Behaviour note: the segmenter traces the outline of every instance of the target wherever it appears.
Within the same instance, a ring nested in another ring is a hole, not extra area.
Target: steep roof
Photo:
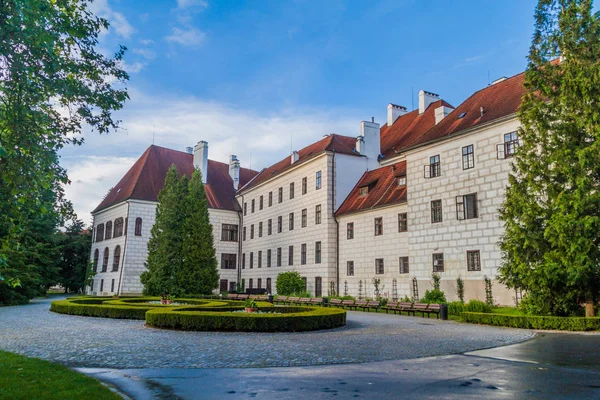
[[[406,202],[407,194],[407,187],[398,185],[398,177],[406,175],[406,161],[402,161],[397,163],[366,172],[364,174],[336,212],[337,216],[392,204]],[[370,186],[368,194],[364,195],[360,195],[360,189],[366,186]]]
[[[318,141],[298,151],[299,155],[299,159],[292,164],[290,155],[282,160],[260,171],[256,177],[246,186],[241,186],[240,192],[245,191],[278,175],[290,168],[308,160],[325,151],[335,151],[336,153],[343,154],[361,156],[355,150],[356,138],[335,134],[331,134]]]
[[[386,123],[380,128],[381,148],[381,152],[385,158],[394,156],[396,151],[402,150],[408,143],[421,136],[435,126],[435,109],[441,106],[452,108],[454,107],[443,100],[437,100],[429,105],[421,115],[418,109],[412,111],[397,118],[391,126]]]
[[[190,177],[194,171],[193,162],[193,154],[151,145],[142,155],[119,182],[113,188],[92,213],[96,212],[129,199],[152,201],[157,201],[158,195],[164,184],[164,180],[168,169],[174,164],[179,172],[180,176],[184,174]],[[208,167],[207,182],[205,186],[208,203],[210,208],[236,210],[235,193],[232,180],[229,174],[229,164],[208,160]],[[240,168],[240,185],[244,185],[255,176],[258,172],[244,168]]]

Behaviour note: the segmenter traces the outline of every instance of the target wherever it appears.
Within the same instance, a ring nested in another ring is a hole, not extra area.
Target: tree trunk
[[[588,317],[595,317],[594,306],[593,296],[588,294],[585,305],[585,316]]]

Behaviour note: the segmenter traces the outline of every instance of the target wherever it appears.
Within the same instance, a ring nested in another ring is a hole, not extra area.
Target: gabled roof
[[[280,174],[290,168],[306,161],[325,151],[335,151],[336,153],[343,154],[361,156],[355,150],[356,138],[335,134],[331,134],[318,141],[298,151],[299,157],[297,161],[292,164],[290,155],[282,160],[260,171],[256,177],[246,186],[241,186],[240,192],[243,192],[264,182]]]
[[[407,194],[407,186],[398,186],[398,177],[406,175],[406,160],[401,162],[366,172],[364,174],[336,212],[336,216],[384,206],[393,204],[406,202]],[[360,195],[360,189],[366,186],[371,186],[367,195]]]
[[[524,72],[489,86],[476,92],[468,98],[438,124],[429,130],[405,142],[401,150],[422,145],[476,126],[516,113],[520,106],[522,98],[526,91],[524,87]],[[483,114],[480,113],[483,106]]]
[[[443,100],[437,100],[429,105],[421,115],[418,109],[412,111],[397,118],[390,127],[387,123],[380,128],[381,148],[381,152],[386,159],[395,156],[395,151],[400,151],[405,148],[407,144],[411,142],[416,138],[420,137],[435,126],[435,109],[441,106],[452,108],[454,107]]]
[[[169,168],[174,164],[180,175],[186,174],[190,178],[194,170],[193,163],[193,154],[151,145],[134,164],[125,175],[114,187],[92,213],[96,212],[129,199],[151,201],[158,202],[158,195],[164,184],[164,179]],[[217,209],[236,210],[235,193],[232,180],[229,174],[229,164],[208,160],[208,169],[207,182],[205,186],[209,207]],[[245,168],[240,168],[240,185],[244,185],[258,173]]]

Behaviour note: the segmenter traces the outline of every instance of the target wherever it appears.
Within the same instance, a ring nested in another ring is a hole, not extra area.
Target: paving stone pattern
[[[145,327],[143,321],[133,321],[61,315],[49,311],[50,299],[39,299],[26,306],[0,308],[0,349],[58,362],[73,367],[116,368],[244,368],[322,365],[405,359],[458,353],[508,344],[525,340],[533,336],[532,331],[462,324],[425,318],[358,312],[348,312],[348,326],[331,330],[300,333],[259,333],[191,332],[162,330]]]

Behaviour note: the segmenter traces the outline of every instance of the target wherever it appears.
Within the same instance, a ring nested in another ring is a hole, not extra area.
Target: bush
[[[292,297],[309,298],[311,298],[312,297],[310,292],[306,291],[307,290],[303,290],[301,291],[292,293],[288,296]]]
[[[448,311],[449,315],[454,315],[459,316],[464,310],[465,305],[460,301],[455,301],[448,304]]]
[[[425,292],[425,296],[421,299],[421,302],[431,304],[438,304],[445,303],[447,302],[445,296],[444,292],[439,289],[433,289],[432,291],[428,290]]]
[[[464,322],[489,325],[528,329],[549,330],[586,331],[600,330],[600,317],[589,318],[579,317],[563,317],[541,316],[534,316],[524,315],[522,316],[497,314],[462,312],[461,317]]]
[[[489,305],[482,301],[476,300],[471,300],[465,305],[464,310],[465,312],[486,313],[491,313],[492,309]]]
[[[278,274],[276,282],[276,289],[278,294],[283,295],[291,295],[295,293],[300,293],[307,292],[302,278],[298,272],[294,271],[289,271]]]

